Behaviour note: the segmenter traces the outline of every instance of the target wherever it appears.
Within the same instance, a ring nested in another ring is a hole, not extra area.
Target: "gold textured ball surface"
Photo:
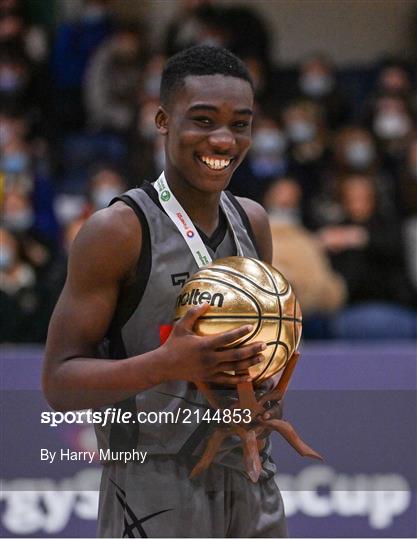
[[[246,324],[253,324],[253,331],[229,346],[234,347],[254,342],[261,341],[267,343],[267,349],[263,353],[265,360],[249,369],[250,376],[254,379],[253,383],[258,384],[270,378],[284,368],[300,341],[302,324],[301,309],[290,284],[280,272],[270,265],[255,259],[235,256],[216,260],[198,271],[186,282],[177,298],[175,320],[181,317],[193,306],[207,301],[210,305],[210,310],[196,322],[195,330],[198,335],[205,336],[221,333]]]

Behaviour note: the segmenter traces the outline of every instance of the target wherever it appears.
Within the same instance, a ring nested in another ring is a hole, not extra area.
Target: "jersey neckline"
[[[195,226],[205,245],[209,247],[214,253],[226,235],[228,227],[227,219],[221,206],[219,208],[219,223],[212,235],[208,236],[196,225]],[[144,181],[144,183],[140,186],[143,190],[158,207],[162,212],[166,213],[161,204],[156,190],[150,181]]]

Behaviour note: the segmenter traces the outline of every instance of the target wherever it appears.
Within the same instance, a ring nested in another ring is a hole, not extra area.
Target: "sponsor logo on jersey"
[[[179,295],[176,302],[176,307],[188,305],[196,305],[200,304],[204,302],[208,302],[212,306],[222,307],[224,300],[224,295],[220,293],[211,294],[209,291],[201,291],[198,289],[192,289],[192,290]]]

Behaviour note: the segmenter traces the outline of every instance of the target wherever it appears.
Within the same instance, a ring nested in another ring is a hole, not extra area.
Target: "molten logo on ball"
[[[264,361],[250,368],[250,375],[255,378],[254,383],[258,384],[274,375],[284,367],[297,347],[301,336],[301,328],[302,320],[300,307],[289,283],[281,273],[270,265],[255,259],[240,257],[229,257],[217,261],[201,269],[188,280],[182,289],[176,304],[176,319],[182,317],[191,306],[206,301],[210,303],[211,307],[206,314],[197,321],[196,332],[200,335],[210,335],[227,331],[246,324],[253,324],[253,331],[231,345],[234,347],[257,341],[263,341],[268,345],[263,354]]]
[[[221,308],[223,305],[224,299],[224,295],[220,293],[217,293],[213,295],[208,291],[202,291],[201,293],[199,289],[193,289],[189,292],[186,292],[178,296],[176,304],[176,307],[188,305],[190,306],[200,304],[204,302],[208,302],[211,306],[215,306],[217,301],[217,306]]]

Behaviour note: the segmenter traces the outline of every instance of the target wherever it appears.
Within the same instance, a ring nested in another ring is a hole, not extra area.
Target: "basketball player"
[[[126,413],[190,410],[175,423],[118,423],[96,428],[99,448],[113,452],[104,466],[100,494],[98,535],[105,537],[278,537],[287,535],[283,507],[268,442],[262,454],[263,471],[256,485],[249,480],[244,469],[240,440],[230,436],[207,471],[192,480],[188,476],[203,450],[212,425],[195,421],[195,411],[205,412],[209,406],[194,384],[202,381],[221,386],[233,396],[236,383],[249,379],[244,370],[260,361],[266,344],[257,343],[226,351],[223,347],[249,332],[246,326],[210,337],[198,337],[193,331],[194,322],[210,308],[207,302],[196,303],[174,326],[167,340],[177,296],[186,278],[196,272],[201,261],[239,254],[271,262],[271,236],[265,211],[254,201],[235,198],[224,191],[250,146],[254,88],[247,70],[240,60],[224,49],[197,47],[182,51],[167,62],[161,81],[161,105],[156,116],[156,128],[165,138],[166,170],[156,182],[131,190],[91,217],[75,240],[70,257],[67,281],[52,317],[47,343],[43,383],[48,402],[59,410],[114,407]],[[145,462],[116,460],[123,452],[134,449],[148,452]],[[265,414],[275,414],[276,407]]]

